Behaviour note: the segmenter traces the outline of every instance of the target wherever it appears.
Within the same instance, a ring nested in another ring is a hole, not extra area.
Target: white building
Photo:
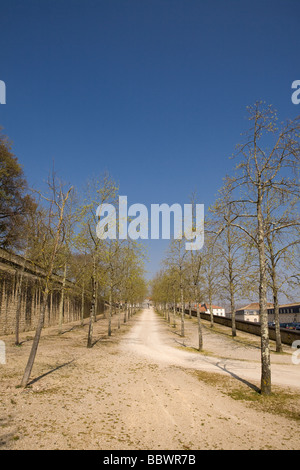
[[[225,308],[219,306],[213,305],[211,306],[213,315],[215,315],[225,317]],[[208,304],[202,304],[202,308],[203,306],[205,309],[205,313],[211,314]]]

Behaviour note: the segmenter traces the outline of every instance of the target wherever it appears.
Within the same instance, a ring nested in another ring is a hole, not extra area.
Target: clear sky
[[[207,208],[214,200],[224,175],[231,170],[233,163],[229,158],[247,126],[246,107],[261,99],[277,107],[280,119],[292,118],[299,114],[300,106],[291,102],[291,83],[300,78],[300,0],[39,0],[0,0],[0,79],[6,83],[6,105],[0,105],[0,123],[14,144],[13,149],[23,167],[29,184],[41,188],[54,162],[59,176],[80,188],[90,176],[109,171],[120,185],[120,194],[128,196],[128,203],[142,203],[149,207],[151,203],[187,203],[192,191],[197,191],[200,200]],[[151,274],[156,271],[167,243],[148,241],[150,261],[148,267]]]

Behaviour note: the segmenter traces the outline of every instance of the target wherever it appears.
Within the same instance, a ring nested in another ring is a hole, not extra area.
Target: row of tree
[[[29,191],[21,166],[11,150],[11,146],[6,137],[0,133],[0,247],[21,254],[26,262],[31,262],[41,267],[45,273],[42,304],[32,347],[22,382],[22,387],[28,384],[40,340],[50,293],[54,287],[53,274],[60,275],[62,280],[59,313],[59,332],[62,332],[65,293],[67,280],[72,281],[82,295],[83,313],[85,299],[89,300],[91,306],[90,311],[87,344],[88,349],[93,346],[93,326],[96,319],[97,305],[100,299],[108,304],[108,336],[112,334],[112,314],[118,312],[118,326],[127,321],[138,303],[147,296],[147,284],[144,278],[144,267],[145,251],[136,241],[122,240],[99,239],[96,235],[97,218],[96,209],[103,204],[116,202],[118,192],[118,187],[112,178],[107,174],[89,181],[80,193],[73,187],[62,183],[53,170],[47,182],[46,191]],[[21,302],[19,300],[16,317],[16,343],[19,344],[19,322]],[[22,288],[22,274],[21,272],[17,296],[21,300]],[[124,311],[121,321],[121,306]]]
[[[203,302],[207,303],[211,314],[211,326],[213,326],[212,304],[216,299],[225,301],[230,307],[232,322],[232,335],[236,336],[235,314],[238,301],[255,296],[259,298],[261,333],[261,394],[271,394],[271,371],[267,304],[268,296],[274,305],[276,336],[276,349],[279,353],[282,349],[280,333],[279,304],[280,295],[291,296],[294,300],[299,294],[299,248],[300,244],[299,197],[300,117],[280,124],[273,108],[260,101],[248,109],[250,126],[244,136],[244,141],[238,145],[234,158],[239,159],[232,174],[225,177],[223,186],[216,201],[209,209],[205,223],[205,239],[204,248],[200,251],[185,251],[183,240],[172,240],[161,270],[154,279],[152,285],[152,295],[154,302],[173,305],[175,319],[175,306],[179,303],[181,307],[181,335],[184,336],[184,311],[186,302],[198,304],[199,349],[202,349],[202,331],[199,310],[199,303]],[[194,195],[191,202],[195,203]]]

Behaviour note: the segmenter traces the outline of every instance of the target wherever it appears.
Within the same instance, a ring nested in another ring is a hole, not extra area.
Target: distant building
[[[202,313],[206,313],[206,307],[201,305],[200,303],[199,306],[199,312]],[[196,304],[192,304],[192,307],[195,311],[197,308],[197,304],[195,303]]]
[[[211,306],[213,315],[221,316],[225,317],[225,308],[219,306],[213,305]],[[200,312],[210,314],[209,304],[205,303],[201,305]]]
[[[280,322],[283,323],[300,322],[300,303],[295,303],[291,304],[287,304],[279,306],[279,310]],[[251,303],[237,310],[236,311],[236,318],[240,320],[255,322],[260,322],[260,312],[259,303]],[[273,322],[275,317],[274,312],[274,306],[271,302],[267,304],[268,314],[268,321]]]
[[[283,323],[287,323],[300,322],[300,303],[292,303],[290,304],[280,305],[279,308],[279,314],[280,322]],[[274,321],[275,315],[274,310],[274,306],[272,305],[273,306],[268,308],[268,316],[269,322],[270,322]]]
[[[260,310],[259,303],[251,303],[237,310],[236,311],[236,318],[237,320],[241,320],[253,322],[259,322],[260,320]],[[273,304],[269,303],[267,305],[268,309],[269,307],[273,307]]]

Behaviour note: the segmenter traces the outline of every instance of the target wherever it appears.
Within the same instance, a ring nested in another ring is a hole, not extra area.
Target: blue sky
[[[229,158],[240,139],[240,133],[247,128],[246,107],[260,98],[277,107],[280,119],[292,118],[299,114],[300,106],[291,102],[291,83],[300,77],[299,63],[300,37],[299,32],[300,2],[296,0],[234,0],[84,0],[0,0],[0,80],[5,81],[7,90],[6,105],[0,105],[0,124],[13,142],[13,149],[23,167],[29,184],[41,189],[54,161],[57,172],[65,180],[80,188],[89,177],[109,171],[120,185],[120,194],[128,196],[128,203],[142,203],[150,207],[151,203],[187,203],[192,191],[196,190],[202,203],[207,207],[213,202],[225,174],[231,170],[233,163]],[[159,268],[159,261],[166,246],[165,242],[153,241],[148,243],[150,261],[148,268],[151,274]]]

